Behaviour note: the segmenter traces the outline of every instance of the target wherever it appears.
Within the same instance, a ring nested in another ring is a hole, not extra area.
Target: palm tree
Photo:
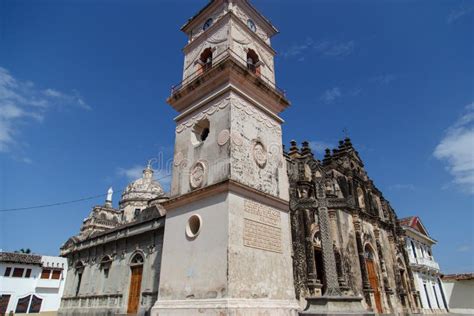
[[[19,250],[14,252],[17,253],[30,254],[31,252],[30,248],[25,248],[27,249],[22,248]]]

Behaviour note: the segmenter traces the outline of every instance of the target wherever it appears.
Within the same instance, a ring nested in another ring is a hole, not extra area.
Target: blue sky
[[[335,146],[346,128],[365,163],[370,176],[401,217],[419,215],[432,236],[439,241],[433,252],[445,273],[474,271],[474,77],[474,2],[465,1],[286,1],[254,0],[254,5],[277,26],[281,33],[273,38],[273,46],[279,54],[276,58],[277,84],[286,90],[292,105],[284,114],[284,142],[309,140],[319,156],[326,146]],[[122,188],[138,174],[149,158],[160,157],[160,163],[154,165],[165,187],[169,185],[165,164],[172,156],[175,112],[165,103],[171,86],[181,80],[183,59],[181,51],[187,40],[178,28],[204,5],[207,1],[147,1],[71,0],[5,1],[0,2],[0,209],[14,208],[72,200],[106,193],[108,186],[114,186],[116,203]],[[49,208],[0,213],[0,248],[11,250],[27,247],[38,253],[57,254],[61,244],[78,231],[82,220],[90,211],[92,205],[104,203],[100,198]]]

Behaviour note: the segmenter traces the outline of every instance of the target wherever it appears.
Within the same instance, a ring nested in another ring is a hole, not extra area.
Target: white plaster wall
[[[460,281],[450,280],[448,281],[443,281],[443,285],[445,290],[445,294],[447,299],[449,308],[451,313],[467,314],[474,315],[474,280],[466,280]]]
[[[228,224],[228,198],[226,192],[195,201],[167,212],[160,279],[159,300],[182,299],[212,299],[226,297],[228,293],[227,282],[227,248]],[[202,219],[202,226],[199,234],[195,239],[190,239],[186,236],[185,231],[188,219],[192,214],[198,214]]]

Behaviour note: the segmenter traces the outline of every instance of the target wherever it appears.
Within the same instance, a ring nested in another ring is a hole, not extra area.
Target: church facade
[[[306,141],[300,149],[293,141],[286,155],[290,182],[290,208],[293,243],[293,263],[296,294],[298,298],[316,295],[342,295],[363,296],[365,309],[381,314],[404,314],[418,312],[418,297],[404,245],[403,231],[397,219],[395,212],[368,176],[363,163],[348,137],[331,152],[328,148],[322,160],[316,159]]]
[[[305,141],[300,149],[294,141],[287,152],[283,151],[280,113],[290,105],[285,94],[275,83],[274,52],[270,39],[279,31],[246,0],[212,0],[180,29],[189,37],[184,52],[183,82],[174,87],[167,101],[177,112],[171,193],[166,194],[155,179],[150,165],[143,171],[143,177],[130,184],[123,193],[118,209],[112,208],[111,191],[104,205],[96,206],[84,221],[79,234],[69,239],[61,248],[61,255],[69,259],[68,277],[59,315],[137,314],[142,315],[283,315],[311,314],[311,304],[327,304],[332,312],[353,310],[360,305],[361,314],[407,314],[419,311],[419,301],[404,244],[404,233],[391,206],[367,175],[362,161],[348,137],[319,161]]]

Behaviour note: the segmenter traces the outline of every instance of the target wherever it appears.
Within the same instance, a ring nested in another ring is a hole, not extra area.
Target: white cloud
[[[341,91],[339,87],[334,87],[332,88],[327,90],[321,95],[320,99],[326,103],[331,103],[335,101],[338,98],[342,97],[342,95]]]
[[[9,151],[18,144],[21,131],[31,119],[42,122],[47,112],[55,108],[64,107],[78,107],[84,109],[90,109],[90,106],[86,104],[78,92],[74,90],[71,94],[64,93],[54,89],[48,89],[42,90],[38,89],[34,83],[30,81],[24,81],[16,79],[12,75],[7,69],[0,67],[0,152],[5,152]]]
[[[126,177],[128,180],[133,181],[137,179],[142,177],[142,173],[144,168],[143,166],[135,165],[135,166],[128,168],[118,168],[117,173],[119,176]]]
[[[322,157],[324,155],[326,147],[330,149],[333,148],[333,145],[327,142],[323,141],[309,141],[309,145],[313,152],[316,153]]]
[[[348,41],[329,41],[325,40],[316,42],[311,38],[308,38],[302,43],[293,44],[288,50],[282,52],[282,56],[285,58],[294,58],[300,61],[304,61],[307,54],[315,53],[319,55],[331,57],[342,57],[350,55],[354,51],[355,47],[355,41],[352,40]]]
[[[326,56],[339,57],[350,55],[354,50],[355,46],[355,42],[352,40],[347,42],[329,41],[321,41],[317,43],[313,46],[316,52]]]
[[[458,8],[451,11],[447,18],[447,23],[450,24],[456,21],[462,17],[470,13],[474,10],[474,6],[466,7],[468,6],[462,6]]]
[[[144,169],[144,165],[135,165],[129,168],[117,168],[117,176],[128,178],[126,179],[131,182],[136,180],[142,177],[142,174]],[[165,191],[169,191],[169,189],[171,182],[171,172],[166,169],[154,169],[154,179],[158,181],[161,185]]]
[[[447,164],[447,168],[453,177],[454,178],[453,182],[458,185],[467,192],[474,194],[474,102],[465,107],[466,113],[446,131],[445,135],[435,149],[434,154],[435,157],[446,162]]]
[[[463,245],[459,246],[456,250],[459,252],[469,252],[471,250],[471,246],[469,245]]]

